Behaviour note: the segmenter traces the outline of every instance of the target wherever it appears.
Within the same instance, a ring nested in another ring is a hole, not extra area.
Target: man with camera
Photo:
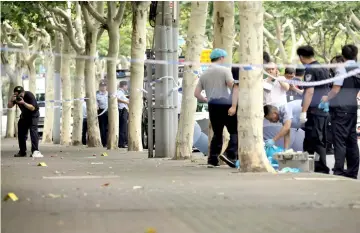
[[[39,140],[38,129],[38,123],[40,114],[39,113],[39,108],[34,94],[28,91],[24,91],[24,89],[21,85],[14,88],[14,94],[8,103],[8,108],[11,108],[16,105],[20,108],[21,112],[20,118],[18,122],[18,140],[20,151],[14,157],[26,157],[26,143],[28,131],[30,130],[31,144],[31,150],[32,154],[31,157],[43,157],[38,149]]]

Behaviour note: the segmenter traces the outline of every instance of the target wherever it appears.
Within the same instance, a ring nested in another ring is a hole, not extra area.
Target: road
[[[338,177],[314,174],[243,174],[226,167],[211,169],[205,167],[205,158],[195,155],[193,160],[177,161],[165,159],[148,159],[146,152],[136,153],[123,150],[108,152],[108,156],[102,158],[103,149],[69,147],[54,145],[41,145],[41,150],[46,157],[39,159],[11,157],[17,150],[17,142],[13,140],[2,140],[1,152],[2,162],[2,196],[13,191],[19,198],[18,202],[2,201],[2,233],[50,233],[141,233],[152,227],[158,233],[229,233],[235,232],[254,233],[290,232],[295,233],[328,233],[337,232],[358,233],[360,228],[360,181]],[[36,166],[40,162],[45,162],[47,167]]]

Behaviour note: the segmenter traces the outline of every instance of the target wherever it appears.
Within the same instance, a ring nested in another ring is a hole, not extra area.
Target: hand
[[[328,96],[323,96],[321,100],[321,101],[325,103],[326,102],[328,102]]]
[[[300,115],[300,123],[303,124],[307,121],[307,119],[306,116],[307,118],[306,114],[307,116],[306,112],[301,112]]]
[[[228,113],[229,116],[232,116],[236,114],[236,107],[233,107],[233,106],[229,108]]]
[[[24,98],[19,97],[22,99],[20,101],[17,101],[17,103],[23,105],[21,104],[25,104],[24,100],[23,99]]]
[[[13,103],[16,99],[16,95],[13,95],[11,99],[11,100]]]
[[[272,139],[268,139],[267,141],[266,139],[265,146],[266,147],[271,147],[275,145],[275,141]]]

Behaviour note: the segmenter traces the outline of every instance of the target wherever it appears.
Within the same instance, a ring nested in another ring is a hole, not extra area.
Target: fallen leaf
[[[152,228],[147,228],[145,231],[145,233],[156,233],[156,229]]]
[[[58,195],[50,193],[49,192],[48,197],[53,198],[58,198],[62,196],[60,195]]]
[[[106,183],[101,186],[104,186],[105,187],[110,185],[110,183]]]

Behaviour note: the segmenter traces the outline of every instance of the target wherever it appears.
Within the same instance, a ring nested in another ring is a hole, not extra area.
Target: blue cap
[[[213,60],[211,59],[216,59],[221,57],[225,57],[227,56],[227,52],[225,50],[216,48],[214,49],[213,49],[210,55],[210,59]]]

